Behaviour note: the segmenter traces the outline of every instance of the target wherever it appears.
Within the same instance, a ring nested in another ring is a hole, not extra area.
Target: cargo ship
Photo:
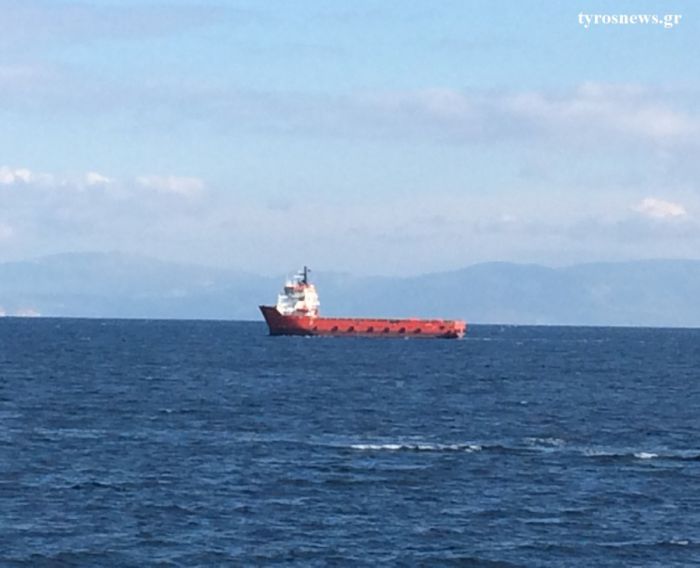
[[[461,320],[425,319],[344,318],[324,317],[319,316],[320,303],[315,287],[309,280],[309,270],[306,266],[286,282],[282,291],[279,295],[275,306],[259,306],[268,326],[270,335],[343,336],[382,337],[449,338],[462,338],[466,330],[466,323]]]

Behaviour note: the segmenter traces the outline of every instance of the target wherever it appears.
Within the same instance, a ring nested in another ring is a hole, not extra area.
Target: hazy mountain
[[[700,260],[650,260],[636,262],[583,264],[561,268],[508,263],[487,263],[474,265],[460,270],[408,278],[360,277],[347,274],[313,272],[313,278],[319,290],[323,315],[430,316],[459,317],[478,323],[685,326],[700,326]],[[138,256],[113,253],[55,255],[31,261],[0,263],[0,308],[8,315],[28,315],[35,313],[52,316],[182,318],[260,319],[257,304],[273,303],[284,276],[269,278],[238,271],[164,262]]]
[[[349,294],[352,278],[340,284],[333,278],[328,286],[323,285],[324,274],[317,277],[325,313],[336,315],[342,313],[360,313],[364,296],[370,309],[379,315],[460,316],[471,322],[492,323],[597,325],[700,326],[700,261],[684,260],[651,260],[636,262],[583,264],[561,268],[505,263],[483,263],[452,272],[440,273],[405,279],[362,279],[364,294]]]
[[[11,262],[0,264],[0,307],[9,315],[36,312],[46,316],[181,318],[254,319],[257,313],[256,302],[265,300],[275,293],[278,281],[238,271],[218,269],[194,265],[163,262],[146,257],[116,253],[78,253],[56,255],[25,262]]]

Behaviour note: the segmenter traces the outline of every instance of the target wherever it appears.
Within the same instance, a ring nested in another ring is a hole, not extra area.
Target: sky
[[[624,2],[413,0],[296,1],[122,0],[0,0],[0,263],[65,252],[108,251],[142,254],[164,260],[234,268],[265,274],[290,272],[303,263],[321,269],[396,276],[450,270],[485,261],[512,261],[556,266],[591,261],[700,257],[700,4],[669,0]],[[677,25],[581,25],[579,14],[681,14]]]

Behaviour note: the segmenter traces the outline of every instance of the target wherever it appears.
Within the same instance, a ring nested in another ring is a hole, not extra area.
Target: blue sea
[[[339,338],[268,337],[263,323],[52,319],[0,319],[0,566],[455,566],[491,567],[691,566],[700,564],[700,330],[666,329],[473,326],[464,341]]]

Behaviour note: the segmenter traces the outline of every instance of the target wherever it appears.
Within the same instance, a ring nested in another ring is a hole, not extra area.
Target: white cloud
[[[97,172],[92,171],[88,172],[84,175],[84,181],[86,185],[90,186],[99,185],[103,185],[113,183],[114,180]]]
[[[87,188],[96,188],[112,186],[111,195],[126,195],[133,194],[136,188],[145,188],[158,193],[186,196],[194,196],[205,190],[205,182],[197,177],[193,177],[166,175],[155,175],[141,176],[128,183],[92,170],[79,175],[36,172],[27,168],[18,168],[5,165],[0,167],[0,186],[25,186],[29,188],[46,189],[54,189],[69,192],[80,192]]]
[[[651,197],[647,197],[634,207],[635,211],[649,218],[656,219],[683,218],[688,215],[684,206],[680,204]]]
[[[30,170],[23,168],[13,168],[6,166],[0,166],[0,184],[5,185],[14,185],[20,183],[24,183],[26,184],[32,182],[36,176]]]
[[[112,184],[115,180],[97,172],[93,171],[87,172],[81,176],[74,176],[41,172],[36,172],[27,168],[17,168],[5,165],[0,167],[0,185],[11,186],[27,185],[36,186],[40,186],[49,188],[60,187],[68,189],[79,189],[86,186],[95,186]]]
[[[430,88],[413,90],[351,93],[344,96],[301,95],[292,93],[262,93],[244,92],[218,93],[191,92],[193,98],[202,98],[202,105],[216,104],[219,125],[263,129],[271,128],[302,134],[348,137],[391,138],[429,142],[482,145],[515,140],[529,143],[531,148],[554,144],[561,150],[598,150],[602,147],[626,154],[630,148],[648,147],[655,151],[685,146],[695,148],[700,137],[700,116],[693,102],[693,93],[679,90],[661,90],[637,85],[594,83],[585,83],[567,91],[541,90],[472,89]]]
[[[509,116],[517,122],[522,121],[534,128],[540,127],[550,134],[562,133],[567,137],[577,137],[586,134],[596,137],[613,134],[629,138],[639,137],[649,142],[660,143],[678,140],[696,133],[700,130],[700,122],[697,117],[676,106],[672,97],[634,85],[619,85],[584,83],[572,92],[561,94],[542,92],[525,92],[506,94],[494,97],[491,111]]]
[[[136,179],[137,185],[161,193],[166,193],[184,196],[192,196],[200,193],[204,190],[205,184],[200,178],[194,177],[164,176],[158,176],[152,175],[150,176],[141,176]]]

